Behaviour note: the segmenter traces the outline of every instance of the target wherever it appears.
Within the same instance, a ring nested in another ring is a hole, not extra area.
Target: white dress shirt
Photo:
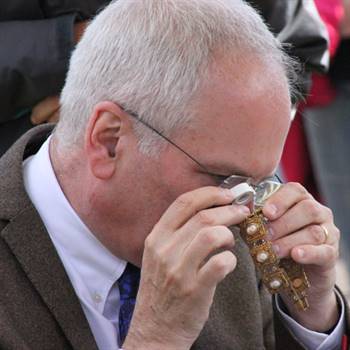
[[[49,153],[50,137],[42,146],[37,154],[25,160],[23,164],[23,175],[25,188],[31,200],[39,214],[58,253],[80,302],[97,344],[100,350],[112,350],[119,349],[118,319],[119,307],[119,290],[116,282],[125,269],[126,262],[116,257],[97,240],[94,235],[82,221],[74,210],[65,196],[57,180],[51,164]],[[331,335],[328,335],[310,331],[300,325],[279,309],[288,327],[301,342],[310,350],[328,350],[340,348],[341,339],[345,329],[344,305],[342,304],[341,318]]]
[[[49,141],[46,141],[37,154],[24,162],[23,171],[25,188],[30,198],[37,210],[46,228],[55,247],[78,297],[99,349],[104,350],[112,350],[119,349],[118,342],[118,321],[119,291],[116,282],[125,269],[126,263],[109,252],[94,236],[72,208],[62,191],[52,168],[49,156]]]

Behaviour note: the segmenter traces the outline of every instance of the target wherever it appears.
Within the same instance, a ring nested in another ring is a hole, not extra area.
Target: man
[[[0,303],[0,343],[3,348],[46,349],[139,349],[326,349],[339,347],[348,326],[347,307],[339,291],[334,290],[334,267],[338,252],[339,233],[333,222],[331,212],[317,202],[298,184],[287,184],[268,200],[262,211],[269,220],[270,237],[278,256],[290,256],[304,266],[311,283],[308,312],[300,312],[285,295],[274,301],[274,312],[269,298],[256,274],[247,247],[227,228],[243,221],[250,214],[246,206],[232,205],[234,194],[217,186],[230,174],[246,175],[258,182],[275,172],[290,123],[290,103],[292,90],[289,85],[291,62],[253,9],[242,1],[216,0],[192,0],[142,1],[120,0],[107,7],[89,27],[73,56],[62,96],[61,120],[52,136],[50,126],[37,128],[28,133],[0,160],[2,201],[1,206],[0,276],[2,289]],[[134,312],[132,298],[126,298],[126,289],[131,293],[138,271],[132,264],[142,269]]]

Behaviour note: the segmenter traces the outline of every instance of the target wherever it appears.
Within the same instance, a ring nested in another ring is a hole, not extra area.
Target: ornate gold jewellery
[[[293,301],[300,309],[305,310],[308,308],[308,304],[306,290],[310,285],[306,275],[302,266],[296,263],[290,258],[279,259],[273,250],[272,245],[267,239],[267,235],[266,220],[263,215],[260,207],[250,215],[240,226],[240,232],[243,239],[248,246],[255,265],[261,274],[262,280],[264,284],[271,294],[278,293],[284,291],[288,294]]]
[[[307,289],[311,286],[302,266],[290,258],[279,258],[274,251],[271,243],[267,238],[267,219],[263,216],[262,209],[265,200],[280,188],[281,184],[271,179],[262,182],[255,186],[246,181],[242,183],[237,184],[238,179],[243,177],[232,176],[225,180],[221,187],[229,188],[233,187],[235,195],[237,194],[235,202],[241,204],[251,205],[252,214],[244,221],[239,226],[241,235],[248,247],[252,258],[256,267],[261,274],[262,282],[271,294],[286,292],[294,303],[302,310],[306,310],[309,306],[307,299]]]

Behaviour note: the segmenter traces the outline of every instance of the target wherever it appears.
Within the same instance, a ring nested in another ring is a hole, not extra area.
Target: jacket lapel
[[[12,152],[5,155],[0,162],[0,167],[4,181],[1,181],[0,187],[4,187],[9,191],[0,193],[8,193],[8,198],[2,198],[0,206],[0,214],[1,218],[9,221],[1,234],[16,257],[28,277],[57,321],[62,330],[74,349],[98,349],[80,304],[63,266],[45,228],[38,214],[28,198],[24,189],[22,177],[22,161],[24,152],[29,141],[34,136],[34,141],[29,147],[36,143],[39,147],[43,140],[43,136],[50,134],[51,128],[43,127],[26,134],[15,146]]]

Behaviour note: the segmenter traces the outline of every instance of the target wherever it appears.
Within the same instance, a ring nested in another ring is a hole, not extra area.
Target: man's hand
[[[302,325],[311,330],[322,332],[327,331],[335,325],[339,317],[334,287],[335,283],[335,266],[339,253],[339,244],[340,232],[334,224],[331,210],[317,202],[301,185],[289,182],[268,199],[263,209],[264,215],[269,219],[270,237],[275,250],[280,257],[286,257],[290,256],[298,263],[303,264],[311,285],[308,291],[308,299],[311,307],[306,311],[299,311],[288,297],[281,295],[293,318]],[[324,230],[328,231],[328,236]]]
[[[74,24],[74,42],[77,44],[80,40],[86,29],[89,24],[89,21],[82,21]]]
[[[32,113],[30,117],[31,122],[35,125],[41,124],[47,122],[54,123],[58,121],[59,117],[59,107],[60,109],[59,101],[59,97],[57,96],[49,96],[42,101],[37,104],[32,110]]]
[[[198,336],[207,320],[217,284],[224,279],[227,274],[234,270],[236,263],[236,258],[230,250],[234,243],[233,235],[228,226],[238,224],[248,216],[250,210],[243,206],[231,205],[233,196],[230,190],[214,187],[204,187],[182,195],[168,208],[145,241],[140,286],[134,313],[128,335],[123,345],[125,350],[136,349],[168,349],[189,349]]]

